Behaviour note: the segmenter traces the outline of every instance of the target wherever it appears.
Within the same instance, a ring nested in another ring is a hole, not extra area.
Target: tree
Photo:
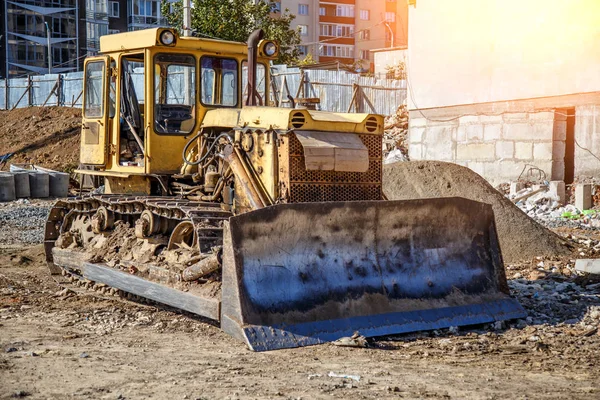
[[[278,41],[280,45],[280,54],[276,62],[290,64],[296,61],[300,55],[297,47],[301,42],[299,32],[290,28],[290,24],[295,17],[287,9],[278,16],[271,16],[272,7],[269,3],[261,1],[255,2],[251,0],[192,0],[194,5],[191,11],[192,23],[192,28],[196,35],[212,38],[242,42],[246,42],[250,34],[256,29],[261,28],[265,33],[265,38]],[[183,18],[182,0],[172,3],[163,0],[161,7],[162,13],[166,18],[169,25],[181,30]]]

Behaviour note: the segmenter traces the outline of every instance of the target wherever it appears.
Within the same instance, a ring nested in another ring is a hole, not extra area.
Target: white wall
[[[415,7],[409,5],[409,83],[412,89],[409,93],[409,109],[421,109],[456,105],[551,96],[584,92],[600,91],[600,0],[418,0]]]

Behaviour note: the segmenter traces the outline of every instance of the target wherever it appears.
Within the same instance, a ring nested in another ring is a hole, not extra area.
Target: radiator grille
[[[305,202],[351,201],[368,200],[381,200],[381,184],[362,185],[358,184],[329,184],[292,183],[290,193],[290,202],[294,203]]]
[[[358,135],[369,151],[369,170],[363,173],[355,172],[327,171],[306,170],[302,145],[294,134],[288,134],[288,140],[290,175],[290,196],[289,201],[293,203],[305,202],[349,201],[372,200],[381,200],[382,152],[382,135]]]

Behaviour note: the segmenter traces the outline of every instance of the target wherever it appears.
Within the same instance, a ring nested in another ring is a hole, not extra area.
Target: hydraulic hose
[[[203,162],[209,154],[210,154],[214,147],[221,138],[226,138],[231,144],[231,139],[227,133],[223,133],[217,136],[211,145],[208,149],[204,156],[203,156],[198,160],[193,162],[188,160],[186,154],[191,144],[199,138],[203,134],[203,130],[202,130],[192,138],[188,142],[183,148],[182,157],[184,162],[189,165],[196,166]]]

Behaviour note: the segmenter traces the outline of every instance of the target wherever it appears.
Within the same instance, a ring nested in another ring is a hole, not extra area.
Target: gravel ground
[[[5,203],[0,203],[0,246],[21,245],[35,244],[42,243],[45,224],[48,213],[55,201],[54,200],[21,199],[17,201]]]

